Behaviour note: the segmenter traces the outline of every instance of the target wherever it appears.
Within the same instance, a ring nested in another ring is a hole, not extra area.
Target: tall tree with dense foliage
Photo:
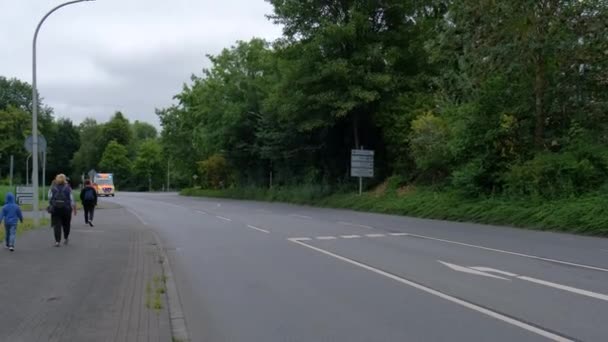
[[[100,172],[113,173],[115,184],[120,187],[121,186],[128,183],[131,172],[132,161],[129,158],[127,148],[119,143],[115,140],[112,140],[107,146],[99,163]]]

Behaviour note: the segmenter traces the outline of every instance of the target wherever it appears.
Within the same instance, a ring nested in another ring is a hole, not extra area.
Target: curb
[[[189,333],[187,327],[182,307],[168,257],[156,232],[155,233],[151,228],[150,231],[154,237],[161,257],[161,265],[166,282],[167,291],[166,293],[169,311],[171,331],[172,336],[174,341],[186,342],[190,341]]]

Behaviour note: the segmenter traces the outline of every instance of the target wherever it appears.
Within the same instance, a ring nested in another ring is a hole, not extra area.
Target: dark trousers
[[[55,210],[51,217],[51,222],[53,227],[55,240],[57,242],[61,242],[62,233],[63,229],[63,235],[64,239],[67,239],[70,233],[71,217],[71,209],[64,209],[62,210]]]
[[[94,215],[95,205],[93,204],[85,204],[83,205],[84,211],[84,215],[85,223],[87,223],[91,221],[93,221]]]

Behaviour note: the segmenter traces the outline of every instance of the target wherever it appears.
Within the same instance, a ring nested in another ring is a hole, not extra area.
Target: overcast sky
[[[200,75],[203,68],[209,65],[206,54],[216,54],[236,41],[259,37],[273,40],[280,36],[281,30],[264,17],[273,10],[264,0],[98,0],[71,5],[57,11],[46,20],[38,39],[38,88],[45,103],[55,109],[56,116],[69,118],[78,123],[88,116],[105,122],[115,111],[120,110],[131,120],[146,121],[158,126],[158,121],[153,109],[171,105],[173,95],[177,94],[193,73]],[[66,0],[0,0],[0,76],[16,77],[31,84],[31,40],[36,24],[47,11]]]

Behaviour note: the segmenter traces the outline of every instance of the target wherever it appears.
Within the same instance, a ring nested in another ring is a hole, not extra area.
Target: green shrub
[[[199,172],[202,177],[202,184],[207,187],[214,189],[218,189],[222,188],[226,186],[229,178],[229,167],[227,162],[225,158],[220,155],[216,154],[203,161],[198,163],[199,168]]]
[[[605,182],[606,170],[581,153],[567,151],[562,153],[553,153],[547,152],[536,155],[533,159],[513,167],[505,176],[505,181],[507,193],[514,195],[553,197],[565,197],[595,190]]]
[[[410,140],[411,152],[414,158],[417,167],[423,171],[434,173],[440,173],[445,170],[451,161],[449,143],[450,132],[447,123],[442,119],[429,113],[420,116],[412,122],[412,131],[410,135]]]

